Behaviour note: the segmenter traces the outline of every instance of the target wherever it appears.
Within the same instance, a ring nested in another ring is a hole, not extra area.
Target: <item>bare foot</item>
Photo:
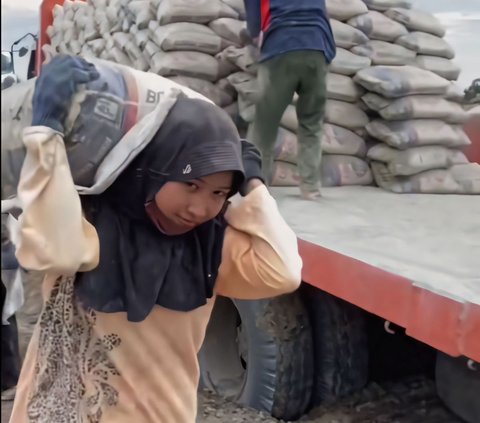
[[[316,201],[320,199],[321,198],[321,194],[319,190],[311,191],[307,191],[301,190],[301,197],[306,200],[312,201]]]

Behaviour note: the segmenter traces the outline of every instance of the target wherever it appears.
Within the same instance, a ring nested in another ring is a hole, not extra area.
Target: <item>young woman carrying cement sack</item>
[[[205,101],[179,97],[160,129],[145,149],[102,195],[78,197],[71,177],[62,137],[64,113],[78,85],[97,77],[95,68],[80,58],[58,57],[43,68],[34,93],[32,126],[23,132],[27,153],[17,193],[23,209],[19,224],[16,256],[24,268],[44,271],[46,275],[43,285],[44,307],[30,343],[18,385],[11,422],[59,423],[86,422],[113,423],[194,423],[197,410],[196,400],[199,371],[197,359],[216,294],[246,299],[269,297],[295,290],[299,286],[302,263],[297,250],[296,237],[280,215],[275,202],[261,181],[260,155],[252,146],[241,141],[232,122],[222,110]],[[235,206],[227,200],[238,191],[244,196]]]
[[[321,133],[326,101],[326,81],[328,66],[335,56],[336,50],[334,38],[326,10],[325,0],[245,0],[248,32],[261,50],[258,72],[259,94],[257,99],[255,117],[247,137],[261,150],[265,175],[267,179],[271,178],[273,163],[273,151],[279,125],[283,114],[296,92],[299,96],[296,107],[299,124],[298,133],[299,148],[298,157],[298,167],[301,180],[300,188],[303,198],[314,200],[320,196]]]

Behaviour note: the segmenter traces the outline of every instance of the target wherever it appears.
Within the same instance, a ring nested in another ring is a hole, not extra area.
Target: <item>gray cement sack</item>
[[[373,65],[407,65],[415,63],[416,52],[408,49],[402,46],[383,41],[373,40],[363,45],[352,47],[351,52],[361,56],[365,56],[371,59]]]
[[[393,41],[399,37],[408,33],[408,32],[404,25],[394,21],[378,11],[370,11],[367,13],[348,20],[348,24],[364,33],[370,40]]]
[[[329,187],[355,185],[370,185],[373,181],[372,174],[368,165],[365,161],[357,157],[344,155],[325,155],[322,157],[321,172],[321,183],[323,187]],[[291,163],[276,161],[274,164],[271,186],[298,186],[300,182],[297,166]]]
[[[326,104],[325,119],[326,122],[345,128],[353,130],[364,128],[369,121],[369,119],[365,112],[360,109],[357,105],[335,100],[328,100]]]
[[[349,51],[342,48],[337,48],[337,52],[336,56],[330,65],[329,70],[334,73],[350,76],[356,74],[359,70],[367,68],[371,65],[371,61],[368,57],[364,57],[354,54]]]
[[[324,117],[325,122],[352,130],[364,128],[369,121],[368,117],[364,111],[354,104],[336,100],[331,100],[329,99],[326,104],[325,119]],[[298,121],[295,106],[289,104],[282,117],[281,122],[281,126],[293,132],[296,132],[298,128]]]
[[[370,10],[385,11],[389,9],[394,7],[411,8],[411,1],[407,0],[362,0],[367,6]]]
[[[329,17],[341,21],[346,21],[351,18],[358,15],[365,13],[368,11],[367,7],[362,0],[326,0],[326,6]]]
[[[380,107],[377,111],[383,119],[396,121],[397,120],[424,119],[439,119],[452,124],[458,124],[465,123],[469,118],[468,113],[464,110],[460,104],[451,102],[439,96],[423,95],[414,95],[397,99],[390,101],[388,105],[384,107]],[[385,104],[385,100],[378,100],[378,104]],[[369,101],[372,105],[372,96],[369,96]]]
[[[258,83],[256,77],[246,72],[238,72],[232,74],[227,77],[228,82],[235,88],[238,93],[238,105],[240,116],[247,122],[252,122],[255,114],[255,105],[258,95]]]
[[[141,72],[109,62],[91,59],[100,74],[100,78],[82,87],[74,97],[65,122],[65,135],[64,139],[71,172],[78,191],[82,194],[97,194],[104,191],[150,141],[158,130],[180,93],[207,101],[210,101],[194,91],[152,73]],[[32,117],[32,99],[35,87],[35,78],[2,91],[1,158],[2,162],[1,171],[2,200],[15,197],[20,173],[25,155],[22,133],[25,128],[31,125]]]
[[[199,78],[214,82],[223,77],[219,61],[215,58],[207,54],[194,51],[175,51],[171,52],[160,52],[155,54],[151,60],[151,71],[159,75],[167,77],[170,76],[186,76]]]
[[[359,71],[353,80],[368,90],[390,98],[400,97],[408,95],[419,94],[437,94],[444,95],[450,83],[445,79],[428,71],[411,66],[375,66]]]
[[[428,70],[448,80],[457,80],[461,72],[461,68],[454,63],[450,60],[441,57],[420,55],[416,57],[415,62],[417,66],[423,69]]]
[[[367,156],[371,160],[385,163],[390,173],[395,176],[408,176],[417,174],[428,170],[437,169],[446,169],[454,165],[468,163],[467,157],[460,151],[442,146],[426,146],[414,147],[401,151],[381,143],[373,147],[368,151]]]
[[[238,46],[242,45],[241,35],[241,31],[247,27],[245,21],[241,21],[236,19],[230,18],[220,18],[210,22],[209,27],[218,35],[224,39],[229,41],[234,44]]]
[[[257,70],[257,66],[259,55],[259,53],[257,49],[251,46],[239,47],[233,46],[229,46],[215,57],[222,61],[231,63],[235,67],[256,76]]]
[[[454,166],[449,169],[433,170],[426,171],[412,176],[398,176],[392,175],[388,168],[384,163],[378,162],[372,162],[371,165],[373,175],[377,185],[389,191],[397,193],[449,194],[480,194],[480,165],[476,163],[472,163]]]
[[[446,32],[445,28],[437,18],[430,13],[421,11],[420,10],[400,8],[391,8],[385,12],[385,15],[398,22],[406,26],[407,29],[411,31],[419,31],[429,33],[443,38]]]
[[[459,84],[455,82],[451,82],[449,86],[445,95],[445,99],[458,103],[463,103],[465,95],[464,90],[464,88]]]
[[[403,150],[408,148],[429,145],[439,145],[447,147],[461,147],[469,145],[470,141],[468,137],[460,126],[450,125],[441,120],[424,119],[420,119],[401,121],[388,121],[380,119],[375,119],[367,124],[366,128],[370,136],[398,149]]]
[[[368,42],[368,37],[361,31],[357,29],[350,25],[346,24],[332,18],[330,21],[335,40],[335,44],[339,47],[349,49],[357,45],[363,44]]]
[[[398,38],[395,43],[403,46],[417,52],[418,54],[442,57],[448,59],[452,59],[455,57],[455,53],[452,47],[442,38],[423,32],[412,32]]]
[[[245,20],[246,18],[246,14],[244,0],[221,0],[222,2],[226,4],[233,9],[239,14],[239,19],[241,20]]]
[[[216,85],[211,82],[201,79],[183,76],[178,76],[169,78],[172,81],[176,83],[189,88],[201,94],[212,101],[217,105],[221,107],[225,107],[234,102],[235,96],[230,94]]]
[[[232,44],[218,35],[211,29],[207,26],[194,23],[182,22],[180,23],[174,23],[162,26],[158,26],[152,33],[152,39],[164,52],[173,51],[195,51],[215,55]]]
[[[354,103],[358,101],[365,92],[365,90],[357,84],[355,84],[351,78],[347,76],[333,73],[328,73],[327,78],[327,98],[332,99],[339,100]]]
[[[322,150],[322,154],[350,155],[362,158],[365,157],[366,151],[365,141],[353,132],[335,125],[328,124],[324,124],[321,144]],[[298,140],[296,134],[283,128],[279,128],[275,146],[275,160],[296,164],[298,156]]]
[[[161,26],[169,23],[182,22],[188,22],[206,24],[216,19],[224,17],[238,19],[239,15],[237,12],[225,3],[219,0],[162,0],[159,4],[157,12],[157,19]]]

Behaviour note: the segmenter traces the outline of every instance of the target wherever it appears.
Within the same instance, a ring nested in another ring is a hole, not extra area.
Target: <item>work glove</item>
[[[262,166],[261,155],[258,149],[252,144],[245,140],[241,140],[242,148],[242,157],[244,169],[245,176],[245,180],[240,188],[240,193],[243,197],[248,193],[247,190],[248,182],[253,179],[256,179],[260,180],[264,183],[265,182],[262,173]]]
[[[87,62],[83,59],[79,57],[60,55],[55,57],[47,64],[43,67],[35,85],[35,89],[32,102],[33,111],[32,122],[32,126],[46,126],[62,133],[64,132],[64,122],[67,116],[73,95],[75,94],[80,84],[85,84],[98,78],[99,74],[94,65]]]

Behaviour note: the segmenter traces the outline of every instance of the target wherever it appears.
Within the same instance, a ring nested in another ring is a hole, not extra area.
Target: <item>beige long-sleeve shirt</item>
[[[92,270],[99,261],[99,242],[95,229],[83,217],[79,198],[71,176],[61,135],[45,127],[30,127],[24,133],[27,155],[17,193],[23,210],[14,239],[17,249],[17,258],[24,268],[46,272],[43,288],[44,307],[34,332],[22,370],[10,423],[59,423],[86,422],[113,423],[194,423],[196,414],[196,396],[199,374],[197,354],[200,349],[214,302],[214,297],[204,306],[189,312],[174,311],[156,305],[145,320],[137,323],[129,322],[124,312],[102,313],[84,309],[76,300],[73,290],[76,272]],[[262,185],[229,208],[225,216],[229,225],[226,229],[221,264],[215,289],[215,294],[242,299],[259,299],[293,291],[300,285],[302,263],[298,253],[296,237],[280,215],[276,203]]]

